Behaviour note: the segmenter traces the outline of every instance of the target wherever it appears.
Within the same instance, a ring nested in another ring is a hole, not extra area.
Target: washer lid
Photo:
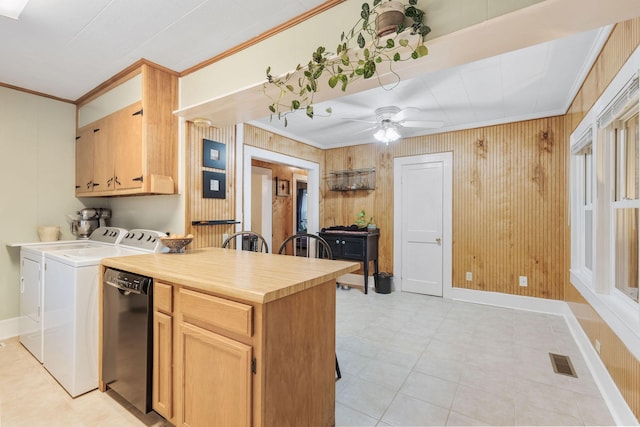
[[[86,248],[91,247],[103,246],[103,244],[87,241],[71,240],[73,241],[67,241],[45,244],[24,245],[21,249],[22,253],[28,256],[29,254],[37,256],[42,256],[46,252],[51,252],[63,250],[69,250]]]
[[[103,258],[143,254],[148,252],[141,251],[129,248],[125,248],[117,246],[101,246],[97,247],[93,247],[45,253],[45,259],[48,261],[57,261],[75,267],[93,266],[98,265]]]

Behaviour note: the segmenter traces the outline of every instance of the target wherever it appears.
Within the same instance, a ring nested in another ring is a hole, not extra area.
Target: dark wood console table
[[[378,265],[378,245],[380,234],[379,228],[373,231],[358,231],[338,230],[324,229],[318,234],[330,244],[334,259],[340,259],[358,261],[363,262],[364,276],[364,290],[366,295],[368,292],[369,261],[373,261],[375,274],[379,274]]]

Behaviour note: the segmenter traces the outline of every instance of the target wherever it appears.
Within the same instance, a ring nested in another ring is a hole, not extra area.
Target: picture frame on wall
[[[202,182],[203,193],[202,198],[209,198],[226,199],[226,174],[217,172],[203,171],[203,184]]]
[[[276,196],[280,196],[285,197],[290,195],[290,181],[288,180],[278,179],[276,176]]]
[[[224,170],[226,169],[226,144],[221,143],[213,140],[203,139],[203,166],[206,167]]]

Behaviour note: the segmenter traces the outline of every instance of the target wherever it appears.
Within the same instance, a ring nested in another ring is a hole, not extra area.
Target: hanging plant
[[[275,78],[271,73],[271,67],[267,67],[266,72],[267,81],[264,86],[264,91],[272,101],[268,108],[272,118],[275,114],[287,126],[286,114],[303,109],[309,118],[313,118],[316,114],[313,107],[315,94],[324,83],[331,89],[338,87],[344,92],[350,83],[361,78],[367,79],[378,78],[379,65],[388,62],[391,73],[400,81],[399,75],[393,71],[392,63],[421,58],[429,53],[423,42],[424,37],[431,31],[424,23],[425,12],[417,7],[417,0],[408,0],[408,5],[395,1],[374,0],[371,7],[369,3],[362,3],[360,18],[348,32],[343,32],[335,52],[330,52],[323,46],[317,47],[306,66],[298,65],[294,72]],[[396,26],[391,19],[387,19],[385,14],[394,12],[397,16],[398,4],[405,15]],[[278,91],[269,91],[274,85]],[[331,109],[327,108],[326,113],[331,115]],[[351,46],[356,42],[357,48]]]

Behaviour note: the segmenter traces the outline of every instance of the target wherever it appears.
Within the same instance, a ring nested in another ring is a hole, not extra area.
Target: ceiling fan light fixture
[[[0,0],[0,15],[8,17],[17,20],[22,12],[28,1],[29,0]]]
[[[401,138],[401,136],[397,129],[395,123],[383,122],[378,130],[374,133],[373,137],[378,141],[387,145],[391,142],[395,142]]]

